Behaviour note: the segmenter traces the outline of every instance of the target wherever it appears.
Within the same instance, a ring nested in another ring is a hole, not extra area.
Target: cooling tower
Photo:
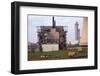
[[[88,17],[84,17],[83,20],[83,24],[82,31],[80,37],[81,35],[80,40],[80,46],[87,46],[88,44]]]

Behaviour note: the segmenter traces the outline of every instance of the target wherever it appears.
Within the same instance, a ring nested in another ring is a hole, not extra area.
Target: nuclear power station
[[[66,48],[66,38],[67,40],[66,35],[66,31],[64,30],[64,26],[58,26],[57,27],[56,22],[53,16],[52,18],[52,26],[40,26],[40,32],[38,32],[38,36],[39,40],[40,51],[50,51],[55,50],[53,51],[61,50]]]

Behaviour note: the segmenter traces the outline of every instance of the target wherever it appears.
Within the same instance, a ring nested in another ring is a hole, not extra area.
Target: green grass
[[[80,58],[87,58],[87,53],[88,55],[87,48],[82,48],[80,49],[73,49],[61,50],[57,51],[45,52],[31,52],[33,51],[29,52],[28,53],[28,59],[29,61],[36,60],[50,60],[63,59],[67,59]]]

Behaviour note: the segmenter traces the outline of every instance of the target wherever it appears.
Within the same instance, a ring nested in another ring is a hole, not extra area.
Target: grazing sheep
[[[45,56],[43,55],[41,55],[41,58],[45,58]]]
[[[82,51],[82,48],[78,48],[78,51]]]
[[[68,52],[68,56],[73,57],[76,53],[77,52]]]

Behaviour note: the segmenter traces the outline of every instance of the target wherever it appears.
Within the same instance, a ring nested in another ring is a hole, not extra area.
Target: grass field
[[[45,52],[31,52],[33,51],[28,52],[28,61],[39,60],[51,60],[64,59],[72,59],[83,58],[87,58],[88,56],[88,49],[86,48],[83,48],[79,49],[73,49],[61,50],[57,51]]]

